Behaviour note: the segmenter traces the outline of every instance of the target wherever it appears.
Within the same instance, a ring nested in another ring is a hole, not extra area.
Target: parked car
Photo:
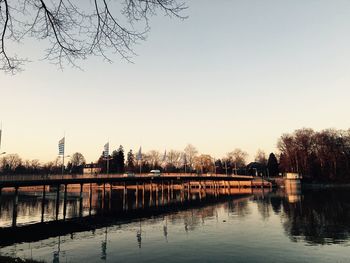
[[[135,174],[131,172],[126,172],[128,173],[124,173],[123,176],[124,177],[135,177]]]
[[[151,170],[149,174],[149,175],[154,176],[161,176],[161,171],[159,170]]]

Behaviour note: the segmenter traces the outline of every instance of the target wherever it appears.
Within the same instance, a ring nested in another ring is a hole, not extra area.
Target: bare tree
[[[154,150],[150,150],[152,151],[149,151],[147,155],[149,160],[149,162],[152,166],[153,170],[156,166],[158,166],[160,162],[160,155],[159,151]]]
[[[214,171],[214,164],[213,159],[210,155],[206,154],[201,154],[201,155],[194,157],[194,165],[196,170],[201,172],[202,173]]]
[[[70,160],[73,167],[76,166],[74,167],[80,166],[86,163],[85,157],[81,153],[77,152],[73,154]]]
[[[14,172],[18,166],[22,165],[22,159],[17,155],[19,154],[9,154],[5,156],[1,159],[1,166],[3,171],[8,172]]]
[[[255,158],[255,162],[257,162],[261,164],[265,165],[267,164],[267,160],[265,152],[263,150],[259,149],[256,154]]]
[[[181,152],[174,150],[170,150],[168,153],[167,158],[167,162],[169,166],[174,166],[172,167],[178,168],[182,167],[182,163]]]
[[[0,69],[5,71],[14,73],[19,70],[26,60],[9,51],[10,44],[20,42],[28,36],[38,40],[45,40],[48,45],[45,58],[52,62],[58,64],[62,69],[64,62],[77,67],[76,61],[92,55],[102,56],[106,61],[111,62],[111,53],[116,54],[129,61],[133,53],[133,45],[146,39],[146,35],[149,30],[149,18],[159,12],[182,19],[187,18],[181,14],[186,7],[183,2],[175,0],[122,0],[118,1],[102,0],[83,1],[75,0],[59,0],[55,1],[41,0],[0,0]]]
[[[281,154],[280,161],[280,166],[284,172],[293,171],[301,173],[306,178],[321,180],[349,180],[350,168],[350,132],[343,130],[327,129],[322,131],[316,132],[311,129],[304,128],[295,131],[291,134],[285,134],[278,140],[278,147]]]
[[[240,168],[246,165],[246,160],[248,156],[248,154],[244,151],[238,148],[237,148],[233,151],[228,153],[227,155],[227,159],[228,159],[234,164],[235,168]]]
[[[187,164],[190,168],[193,168],[194,160],[195,157],[197,156],[198,152],[197,150],[193,145],[189,144],[185,147],[184,152],[186,156],[186,160]]]

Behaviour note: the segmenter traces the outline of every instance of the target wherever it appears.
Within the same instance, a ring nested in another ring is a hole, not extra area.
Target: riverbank
[[[307,181],[304,179],[300,180],[302,181],[297,180],[294,182],[299,182],[302,188],[305,189],[319,189],[338,188],[350,188],[350,182],[317,182]],[[275,186],[279,188],[285,188],[285,178],[280,177],[276,177],[274,178],[270,178],[270,180],[273,184]],[[291,183],[294,180],[290,180]]]
[[[350,183],[303,183],[301,184],[303,189],[322,189],[339,188],[350,188]]]
[[[44,261],[37,261],[29,259],[15,258],[4,256],[0,256],[0,263],[44,263]]]

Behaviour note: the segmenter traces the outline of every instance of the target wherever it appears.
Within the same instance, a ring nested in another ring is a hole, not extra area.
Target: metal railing
[[[59,174],[47,175],[0,175],[0,182],[9,182],[30,181],[50,180],[77,179],[85,179],[102,178],[100,179],[107,178],[136,177],[148,177],[150,176],[155,177],[159,176],[146,173],[142,174],[135,174],[131,175],[125,174],[79,174],[75,175],[69,174],[63,175]],[[192,174],[188,173],[163,173],[158,177],[197,177],[198,175],[193,173]],[[225,177],[246,178],[252,178],[251,176],[239,175],[230,175],[228,176],[224,174],[206,174],[198,176],[202,176],[210,178],[215,177]]]

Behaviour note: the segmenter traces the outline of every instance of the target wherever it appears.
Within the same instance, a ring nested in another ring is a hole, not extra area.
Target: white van
[[[151,170],[149,174],[149,175],[154,176],[161,176],[161,171],[159,170]]]

